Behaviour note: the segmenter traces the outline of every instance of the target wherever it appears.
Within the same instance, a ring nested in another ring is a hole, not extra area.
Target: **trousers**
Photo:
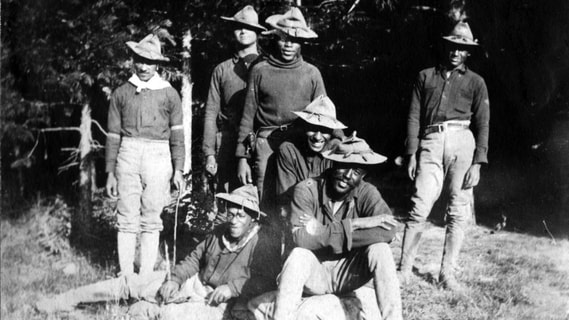
[[[449,196],[446,213],[447,227],[451,233],[457,230],[463,230],[471,216],[470,207],[473,195],[473,188],[463,189],[464,177],[472,163],[475,146],[475,141],[471,130],[449,130],[449,131],[430,133],[421,139],[417,156],[417,167],[415,181],[415,191],[411,199],[412,206],[407,224],[408,228],[424,223],[429,215],[434,203],[439,197],[443,189],[448,190]]]
[[[294,248],[285,262],[278,280],[279,284],[275,305],[274,320],[293,319],[294,312],[299,306],[303,294],[309,296],[332,294],[345,294],[364,286],[369,280],[373,279],[376,302],[383,319],[402,319],[401,295],[394,261],[388,243],[376,243],[365,248],[355,249],[351,251],[344,257],[338,260],[320,261],[312,251],[302,248]]]
[[[169,202],[170,194],[170,181],[173,171],[168,140],[153,140],[123,137],[119,151],[117,161],[116,173],[119,197],[117,204],[117,223],[119,231],[128,233],[149,232],[160,232],[163,228],[160,215],[165,205]]]

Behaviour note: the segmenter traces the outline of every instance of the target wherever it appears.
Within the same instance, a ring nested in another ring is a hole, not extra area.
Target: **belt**
[[[470,125],[470,121],[449,121],[447,122],[439,123],[427,126],[423,131],[423,135],[427,135],[431,133],[440,133],[451,130],[461,130],[468,129]]]
[[[277,126],[264,126],[259,128],[258,130],[259,132],[268,131],[284,131],[282,132],[287,131],[294,126],[293,125],[292,123],[291,123],[287,124],[285,124]]]

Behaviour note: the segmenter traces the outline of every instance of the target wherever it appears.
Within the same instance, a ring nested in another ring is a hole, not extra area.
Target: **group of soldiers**
[[[465,66],[470,50],[477,46],[467,23],[458,23],[450,34],[444,38],[446,55],[440,65],[420,72],[413,87],[406,142],[408,176],[415,184],[412,206],[405,225],[401,258],[398,271],[389,245],[396,236],[398,224],[378,190],[363,179],[372,167],[388,159],[373,151],[367,143],[354,132],[347,137],[342,130],[348,127],[337,119],[335,106],[327,95],[321,74],[315,66],[304,61],[300,52],[302,43],[318,36],[308,26],[299,8],[268,17],[265,22],[269,30],[260,24],[253,6],[247,6],[231,17],[222,17],[232,28],[236,49],[232,57],[218,65],[213,71],[206,108],[203,142],[206,172],[218,180],[220,211],[226,222],[220,226],[170,271],[154,271],[161,222],[159,215],[167,199],[168,181],[171,177],[178,188],[183,188],[183,137],[181,108],[177,94],[157,73],[158,62],[168,59],[161,54],[159,39],[151,35],[139,42],[127,42],[134,56],[134,76],[113,94],[109,114],[109,135],[107,141],[107,190],[110,196],[118,197],[118,245],[120,276],[40,300],[36,309],[47,312],[71,310],[80,303],[134,298],[128,314],[134,319],[403,319],[400,286],[414,279],[412,268],[426,219],[443,189],[449,192],[446,235],[439,284],[449,290],[461,290],[455,275],[456,262],[464,237],[465,226],[471,214],[472,188],[478,184],[481,164],[487,162],[489,112],[488,93],[483,79]],[[257,39],[260,33],[272,37],[272,47],[261,57],[258,52]],[[133,266],[137,233],[140,233],[140,270],[135,274]]]

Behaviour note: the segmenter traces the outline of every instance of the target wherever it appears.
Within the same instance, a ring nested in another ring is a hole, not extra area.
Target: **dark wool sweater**
[[[236,157],[249,157],[245,152],[245,147],[243,143],[248,134],[266,126],[277,126],[287,124],[298,118],[292,111],[298,111],[303,109],[313,100],[320,95],[326,95],[323,79],[318,69],[314,66],[306,62],[300,56],[291,63],[282,62],[272,57],[253,66],[250,72],[243,114],[240,124],[238,142],[236,153]]]

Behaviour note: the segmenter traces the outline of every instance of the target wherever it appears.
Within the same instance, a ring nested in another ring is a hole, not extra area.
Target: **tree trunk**
[[[183,123],[184,128],[185,150],[185,156],[184,175],[187,176],[187,186],[186,191],[191,192],[192,182],[191,174],[192,172],[192,89],[193,85],[191,79],[190,65],[191,61],[191,44],[192,36],[190,31],[188,30],[183,38],[183,46],[185,50],[183,53],[183,72],[181,93],[182,97]]]
[[[93,166],[91,152],[92,139],[91,128],[91,112],[89,104],[85,104],[82,111],[80,130],[81,137],[79,146],[80,160],[79,184],[80,188],[79,210],[75,216],[74,223],[74,229],[75,237],[81,242],[89,232],[91,229],[91,221],[92,209],[91,205],[93,177],[92,178]]]

